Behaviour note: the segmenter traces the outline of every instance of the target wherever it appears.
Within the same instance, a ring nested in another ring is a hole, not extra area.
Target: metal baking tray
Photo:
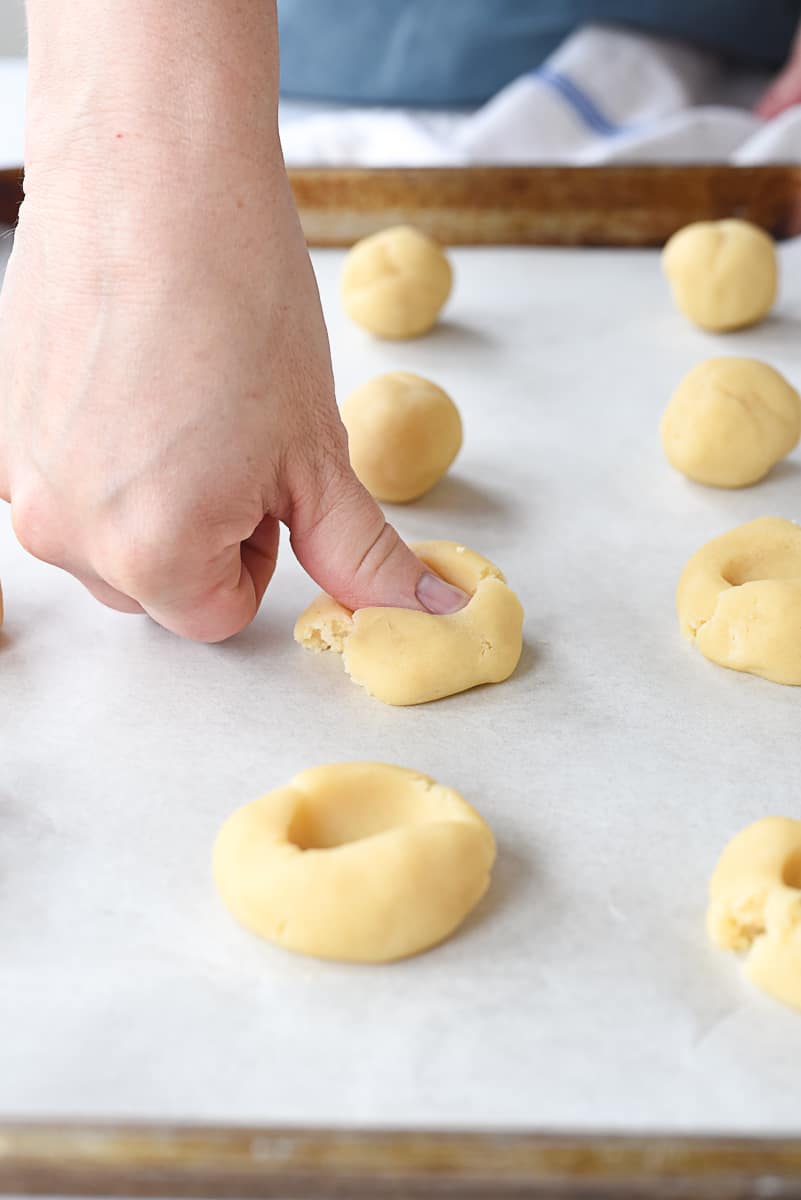
[[[0,1194],[259,1197],[331,1200],[335,1197],[471,1197],[482,1200],[511,1198],[637,1200],[801,1200],[801,1139],[514,1133],[252,1128],[169,1124],[115,1125],[91,1121],[69,1124],[23,1121],[0,1123]],[[801,232],[801,166],[746,167],[484,168],[428,170],[304,169],[290,173],[308,240],[312,245],[343,245],[389,224],[407,220],[450,244],[652,246],[691,220],[737,216],[748,218],[781,238]],[[0,172],[0,220],[13,225],[21,196],[22,172]]]

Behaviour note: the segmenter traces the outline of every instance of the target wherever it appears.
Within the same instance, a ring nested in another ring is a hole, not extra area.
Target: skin
[[[345,433],[335,404],[329,349],[316,284],[284,170],[277,130],[277,36],[274,4],[259,0],[29,0],[29,90],[26,141],[26,196],[0,302],[0,496],[11,504],[16,536],[29,552],[72,573],[103,603],[125,612],[145,612],[176,634],[208,642],[227,638],[251,622],[274,571],[280,522],[289,527],[293,551],[314,580],[348,608],[385,604],[446,613],[463,606],[466,597],[424,569],[350,470]]]
[[[801,26],[800,24],[790,56],[784,68],[762,98],[757,108],[757,114],[766,119],[771,119],[792,106],[801,103]]]

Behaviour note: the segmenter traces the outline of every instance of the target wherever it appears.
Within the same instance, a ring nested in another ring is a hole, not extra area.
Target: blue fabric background
[[[282,92],[288,96],[382,104],[470,106],[484,101],[515,77],[539,65],[575,27],[593,21],[622,24],[679,37],[727,56],[777,67],[787,56],[801,12],[801,0],[278,0],[281,43]]]

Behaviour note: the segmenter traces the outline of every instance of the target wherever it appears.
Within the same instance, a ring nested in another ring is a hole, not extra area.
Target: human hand
[[[789,60],[762,98],[756,108],[757,114],[767,120],[774,118],[787,109],[797,104],[801,104],[801,31],[800,31]]]
[[[404,544],[350,469],[345,435],[334,400],[328,343],[315,282],[277,146],[255,162],[181,146],[139,145],[126,127],[107,127],[66,156],[33,156],[17,236],[0,304],[0,495],[10,502],[18,539],[33,555],[71,571],[100,601],[123,611],[145,611],[171,631],[199,640],[220,641],[251,621],[274,571],[280,521],[289,526],[294,553],[316,582],[346,606],[391,605],[447,612],[462,606],[464,595],[430,574]]]

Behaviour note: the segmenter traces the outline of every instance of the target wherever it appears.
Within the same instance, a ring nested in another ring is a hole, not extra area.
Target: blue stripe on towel
[[[608,119],[589,96],[568,76],[547,66],[543,66],[530,73],[542,81],[562,96],[590,129],[604,137],[615,137],[628,131],[632,127],[614,123]]]

